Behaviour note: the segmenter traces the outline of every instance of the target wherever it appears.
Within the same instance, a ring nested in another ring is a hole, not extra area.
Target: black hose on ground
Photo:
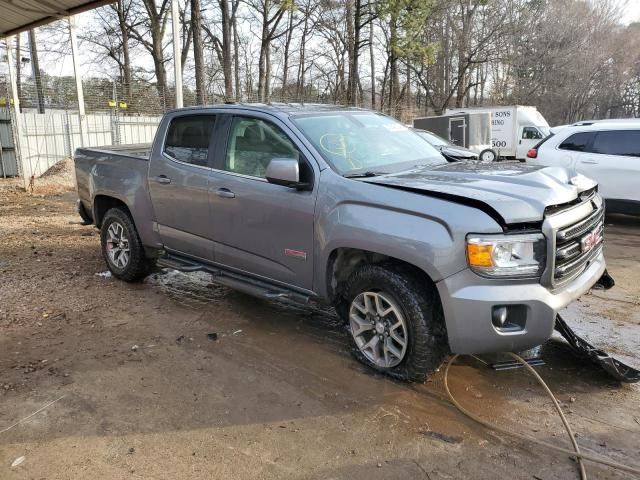
[[[561,418],[567,432],[571,439],[573,450],[568,449],[554,445],[491,423],[485,420],[464,408],[455,398],[450,391],[448,383],[448,376],[450,368],[455,361],[459,356],[458,354],[454,355],[447,364],[444,373],[444,388],[450,400],[459,411],[476,422],[490,429],[519,439],[528,442],[533,443],[576,458],[579,464],[581,480],[587,480],[586,471],[582,460],[585,460],[604,465],[620,470],[640,476],[640,470],[623,464],[621,464],[600,456],[582,453],[578,445],[572,430],[557,400],[547,385],[537,372],[523,359],[515,353],[509,353],[513,358],[524,366],[536,379],[546,392],[551,399]]]

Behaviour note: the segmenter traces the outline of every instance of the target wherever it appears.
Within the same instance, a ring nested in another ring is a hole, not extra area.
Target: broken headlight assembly
[[[502,234],[471,234],[467,236],[466,245],[467,261],[472,270],[482,276],[496,278],[522,277],[535,278],[540,277],[545,267],[546,257],[546,241],[544,236],[540,233],[532,234],[512,234],[508,235]]]

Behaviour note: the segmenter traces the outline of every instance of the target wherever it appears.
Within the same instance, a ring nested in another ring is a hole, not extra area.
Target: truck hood
[[[419,166],[402,172],[366,178],[366,182],[445,198],[477,205],[498,214],[503,225],[518,223],[540,222],[547,207],[570,202],[576,199],[581,192],[596,187],[596,182],[571,170],[559,167],[547,167],[508,163],[462,162],[432,166]]]

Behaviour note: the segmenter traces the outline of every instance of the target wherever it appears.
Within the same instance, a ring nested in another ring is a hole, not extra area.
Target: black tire
[[[406,352],[403,359],[398,365],[390,367],[382,367],[369,360],[359,349],[348,326],[349,333],[354,343],[354,354],[359,361],[383,373],[404,381],[424,382],[429,374],[437,370],[449,352],[446,330],[441,307],[435,286],[410,268],[388,263],[386,264],[368,264],[361,267],[351,275],[347,283],[347,294],[345,298],[349,309],[341,308],[341,313],[348,318],[351,304],[358,295],[367,291],[376,291],[390,298],[399,307],[407,325],[408,335]]]
[[[478,158],[481,162],[493,162],[498,160],[498,156],[496,152],[492,149],[486,149],[482,151],[479,153]],[[487,155],[487,157],[492,156],[492,159],[486,159],[482,158]]]
[[[87,212],[84,206],[80,201],[78,204],[78,213],[82,220],[82,225],[89,225],[93,224],[93,220],[89,214]]]
[[[139,281],[145,278],[151,271],[155,261],[146,257],[144,249],[135,226],[132,219],[128,213],[119,208],[111,208],[105,215],[102,221],[101,228],[101,239],[102,253],[108,268],[116,278],[129,282]],[[121,266],[114,263],[108,253],[108,235],[109,227],[117,223],[122,226],[127,239],[128,239],[129,257],[126,265]]]

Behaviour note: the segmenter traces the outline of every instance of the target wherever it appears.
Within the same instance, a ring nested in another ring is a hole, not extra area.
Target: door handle
[[[582,160],[581,163],[586,164],[597,164],[597,162],[592,160]]]
[[[215,191],[216,196],[217,195],[224,198],[235,198],[235,193],[231,191],[227,188],[221,188]]]
[[[160,175],[152,179],[154,180],[154,181],[160,184],[169,184],[171,183],[171,179],[165,175]]]

